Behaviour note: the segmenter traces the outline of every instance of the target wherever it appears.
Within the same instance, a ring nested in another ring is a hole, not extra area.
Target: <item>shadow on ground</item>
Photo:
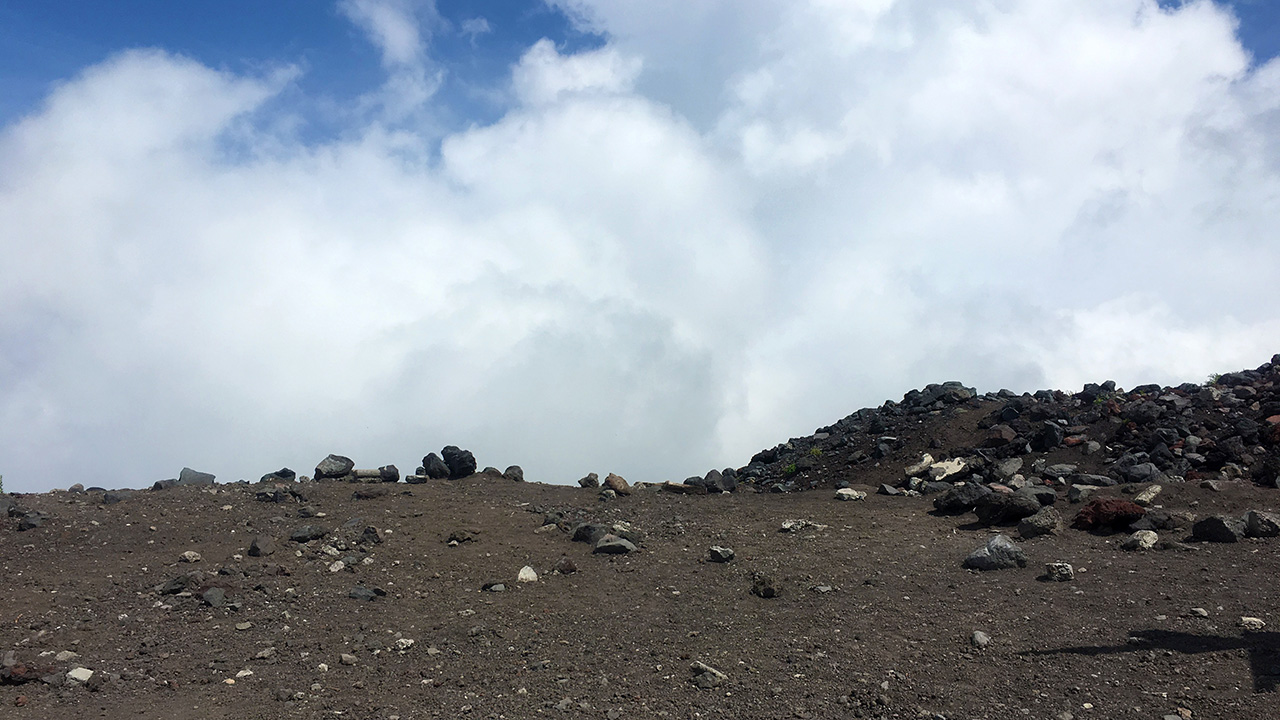
[[[1072,654],[1095,656],[1153,650],[1165,650],[1190,655],[1215,652],[1241,650],[1248,651],[1250,666],[1255,692],[1274,692],[1280,683],[1280,632],[1250,632],[1238,637],[1206,635],[1155,629],[1132,631],[1124,644],[1109,646],[1082,646],[1022,652],[1023,656]]]

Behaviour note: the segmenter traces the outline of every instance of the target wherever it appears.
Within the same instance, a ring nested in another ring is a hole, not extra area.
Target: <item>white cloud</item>
[[[274,131],[293,71],[244,78],[159,52],[125,52],[54,89],[44,107],[0,137],[0,451],[9,490],[84,482],[140,486],[192,464],[234,480],[288,465],[303,471],[331,450],[411,470],[419,456],[450,442],[472,447],[482,464],[523,463],[531,479],[570,482],[590,470],[656,481],[743,461],[755,450],[928,382],[958,378],[987,389],[1190,380],[1268,359],[1280,326],[1274,287],[1280,252],[1271,238],[1280,218],[1280,63],[1250,68],[1225,11],[1204,1],[1165,11],[1147,0],[963,2],[656,2],[564,0],[558,4],[610,40],[598,50],[565,55],[543,40],[511,69],[512,106],[498,122],[439,137],[392,120],[416,113],[439,81],[420,24],[427,5],[349,0],[341,6],[382,50],[388,83],[371,93],[383,112],[357,115],[341,140],[309,147]],[[412,95],[399,114],[383,100]]]

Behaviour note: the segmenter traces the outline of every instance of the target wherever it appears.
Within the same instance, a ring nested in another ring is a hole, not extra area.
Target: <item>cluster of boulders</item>
[[[942,457],[915,462],[900,484],[889,487],[904,494],[943,492],[957,481],[1006,482],[1018,474],[1031,484],[1042,481],[1091,486],[1188,480],[1245,478],[1274,487],[1280,477],[1280,357],[1255,369],[1225,374],[1204,385],[1188,383],[1173,387],[1144,385],[1125,392],[1111,382],[1087,384],[1076,394],[1045,390],[1019,395],[1006,390],[981,395],[955,381],[908,392],[900,402],[887,402],[878,409],[864,409],[812,434],[759,452],[734,476],[756,489],[785,492],[817,488],[826,483],[840,484],[841,471],[898,458],[919,427],[919,417],[977,411],[986,413],[973,434],[960,445],[948,447],[931,438],[930,451],[943,450]],[[1063,449],[1077,449],[1081,461],[1047,466],[1031,456]]]

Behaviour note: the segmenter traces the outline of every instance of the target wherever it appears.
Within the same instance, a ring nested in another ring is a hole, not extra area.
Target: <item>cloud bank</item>
[[[1208,1],[1164,9],[1149,0],[930,3],[910,0],[698,3],[556,0],[580,26],[606,35],[604,47],[566,56],[547,40],[533,45],[503,81],[510,106],[498,122],[444,132],[427,117],[441,76],[430,56],[430,5],[346,0],[338,6],[381,50],[388,78],[335,141],[303,143],[292,133],[296,69],[242,76],[157,50],[125,50],[52,89],[44,106],[0,131],[0,463],[8,491],[84,484],[143,486],[188,464],[232,481],[288,465],[305,472],[329,451],[406,469],[447,442],[473,448],[482,464],[522,464],[531,480],[569,483],[589,471],[617,471],[634,480],[674,479],[747,460],[749,453],[925,383],[958,378],[987,390],[1077,387],[1085,381],[1180,382],[1266,360],[1280,337],[1280,63],[1253,64],[1237,42],[1232,16]]]

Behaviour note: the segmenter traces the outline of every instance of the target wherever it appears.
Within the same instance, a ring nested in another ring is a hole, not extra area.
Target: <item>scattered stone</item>
[[[1246,537],[1246,524],[1244,520],[1235,517],[1223,515],[1213,515],[1195,523],[1192,527],[1192,534],[1195,539],[1212,542],[1231,543],[1237,542]]]
[[[1253,538],[1275,537],[1280,536],[1280,515],[1272,513],[1250,510],[1244,517],[1246,536]]]
[[[223,607],[226,603],[226,591],[220,587],[211,587],[204,591],[201,596],[202,602],[209,607],[218,608]]]
[[[720,563],[726,563],[732,561],[735,556],[735,551],[731,548],[719,546],[712,546],[709,550],[709,557],[710,561]]]
[[[252,541],[248,549],[248,555],[255,557],[265,557],[274,554],[276,550],[275,542],[270,536],[255,536]]]
[[[963,567],[983,571],[1006,569],[1017,567],[1025,567],[1027,562],[1025,554],[1011,539],[1004,535],[995,535],[982,547],[977,549],[964,560]]]
[[[68,680],[81,684],[88,684],[95,674],[93,670],[82,667],[76,667],[65,673]]]
[[[757,572],[753,573],[752,584],[750,591],[753,595],[766,599],[778,597],[779,590],[770,576],[762,573]]]
[[[1150,530],[1140,530],[1133,533],[1121,544],[1121,548],[1125,550],[1134,551],[1148,550],[1156,546],[1159,540],[1158,534]]]
[[[1021,520],[1017,526],[1017,530],[1020,537],[1025,540],[1046,535],[1060,533],[1063,527],[1063,520],[1061,514],[1055,507],[1045,506],[1034,514]]]
[[[841,488],[836,491],[835,495],[835,499],[843,501],[853,501],[865,499],[867,493],[848,488]]]
[[[613,534],[606,534],[596,543],[593,552],[597,554],[628,554],[637,551],[637,546],[630,541]]]
[[[1242,616],[1238,623],[1241,628],[1247,632],[1260,632],[1265,628],[1266,622],[1261,618],[1246,616]]]
[[[1133,501],[1134,503],[1144,507],[1150,507],[1153,503],[1155,499],[1162,491],[1162,486],[1158,485],[1151,485],[1134,496]]]
[[[903,495],[903,492],[898,488],[888,484],[881,484],[877,490],[877,494],[891,496],[898,496]]]
[[[1206,609],[1198,607],[1194,607],[1190,609],[1189,613],[1194,616],[1198,617],[1205,618],[1209,617],[1209,613]]]
[[[189,550],[182,553],[179,558],[180,562],[187,563],[197,563],[202,561],[202,556],[199,552]]]
[[[552,570],[556,573],[565,575],[575,573],[577,570],[576,564],[571,559],[566,556],[561,556],[553,566]]]
[[[975,630],[971,636],[970,641],[973,646],[980,649],[985,648],[991,644],[991,637],[986,633],[980,630]]]
[[[1071,564],[1063,562],[1051,562],[1045,564],[1045,573],[1043,578],[1052,582],[1068,582],[1074,580],[1075,576],[1075,571]]]
[[[704,689],[710,689],[718,686],[727,680],[728,676],[724,673],[700,661],[694,661],[691,666],[691,670],[693,674],[692,682],[698,687]]]
[[[362,586],[354,586],[348,593],[348,598],[364,601],[372,601],[380,597],[386,596],[386,591],[379,588],[370,588]]]
[[[540,579],[537,573],[531,566],[526,565],[520,569],[516,581],[524,583],[536,582]]]
[[[485,592],[500,593],[505,592],[506,588],[505,583],[498,581],[489,581],[482,585],[481,590]]]
[[[474,455],[469,451],[451,445],[443,448],[441,455],[445,464],[448,468],[448,479],[457,479],[471,476],[476,473],[477,465]]]
[[[341,665],[350,666],[354,665],[359,661],[355,655],[347,653],[341,653],[339,658]]]
[[[295,529],[290,536],[290,540],[294,542],[303,543],[323,538],[329,531],[323,527],[312,525],[304,525]]]
[[[597,488],[600,484],[598,475],[593,472],[578,480],[578,484],[584,488]]]

